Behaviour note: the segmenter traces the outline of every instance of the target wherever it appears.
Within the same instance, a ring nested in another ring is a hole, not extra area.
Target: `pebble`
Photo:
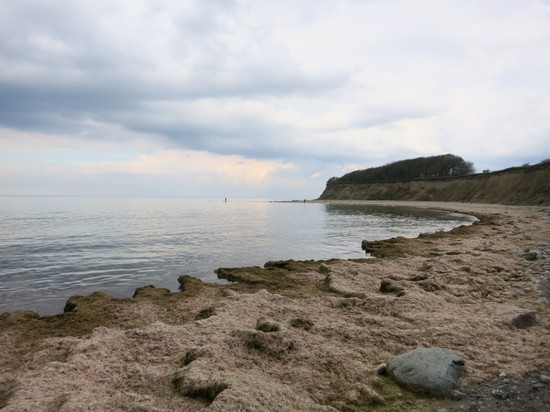
[[[480,410],[480,406],[477,404],[476,403],[472,403],[464,410],[467,412],[479,412]]]
[[[541,382],[546,384],[550,383],[550,376],[546,375],[540,375],[540,380]]]
[[[537,259],[538,255],[538,253],[533,251],[529,251],[524,253],[520,256],[529,261],[533,261]]]
[[[499,389],[493,389],[491,392],[492,396],[498,399],[503,400],[507,399],[508,395],[506,393]]]
[[[387,365],[386,363],[382,363],[377,367],[377,371],[376,369],[378,375],[386,375],[387,373]]]
[[[543,388],[544,385],[541,383],[536,383],[531,386],[531,390],[532,392],[536,392]]]
[[[454,390],[451,392],[450,399],[454,401],[459,401],[465,398],[466,396],[466,394],[457,390]]]

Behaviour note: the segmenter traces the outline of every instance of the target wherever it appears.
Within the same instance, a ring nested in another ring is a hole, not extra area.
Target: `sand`
[[[518,376],[550,363],[550,315],[548,311],[550,259],[550,208],[430,202],[364,202],[437,208],[477,214],[481,222],[449,233],[398,240],[389,246],[399,245],[393,257],[367,260],[289,263],[286,268],[267,270],[244,268],[234,272],[248,283],[228,286],[207,285],[187,277],[181,278],[183,292],[174,293],[152,287],[141,289],[133,299],[117,299],[101,294],[71,298],[65,314],[41,318],[32,313],[0,314],[0,406],[6,411],[93,411],[247,410],[254,411],[281,410],[363,410],[374,407],[384,410],[437,410],[448,406],[448,400],[416,396],[376,372],[378,365],[416,347],[443,347],[454,351],[467,361],[461,384],[464,388],[502,376]],[[536,315],[536,324],[520,328],[498,313],[503,306],[526,309]],[[536,260],[528,260],[521,256],[527,250],[540,252]],[[383,280],[390,287],[380,291]]]

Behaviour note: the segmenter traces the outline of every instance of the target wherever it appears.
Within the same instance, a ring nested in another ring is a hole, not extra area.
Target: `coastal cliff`
[[[344,181],[340,179],[331,179],[327,185],[319,200],[388,200],[421,201],[467,202],[482,203],[493,203],[513,205],[550,205],[550,162],[544,162],[537,165],[512,168],[494,172],[454,177],[420,179],[379,183],[369,183],[358,181]]]

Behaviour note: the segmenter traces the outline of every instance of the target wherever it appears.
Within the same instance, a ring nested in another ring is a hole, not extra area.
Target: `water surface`
[[[268,260],[350,258],[366,257],[360,246],[363,239],[375,240],[396,236],[416,237],[419,233],[446,230],[473,221],[469,216],[420,209],[356,205],[313,203],[276,203],[263,200],[205,199],[169,198],[79,198],[54,197],[1,197],[0,209],[0,312],[28,309],[44,314],[61,313],[68,296],[102,291],[115,296],[132,296],[136,287],[151,284],[177,291],[177,277],[184,273],[212,282],[218,281],[213,271],[219,267],[262,265]]]

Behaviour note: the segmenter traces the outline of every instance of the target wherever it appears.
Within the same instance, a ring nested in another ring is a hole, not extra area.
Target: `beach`
[[[550,384],[540,378],[550,373],[550,208],[546,206],[512,206],[466,203],[366,201],[362,203],[435,208],[476,215],[480,221],[449,232],[363,244],[383,257],[372,259],[274,262],[267,268],[240,268],[220,270],[219,275],[237,282],[227,285],[208,284],[184,275],[180,277],[180,293],[152,286],[137,289],[133,299],[114,298],[101,293],[69,298],[63,314],[41,317],[32,312],[4,313],[0,317],[0,406],[6,411],[64,410],[68,411],[271,410],[363,410],[374,407],[384,410],[459,410],[477,404],[480,410],[491,410],[495,401],[502,407],[516,398],[489,394],[488,400],[476,399],[476,385],[503,379],[520,379],[524,374],[537,371],[533,378],[541,380],[542,386],[518,398],[522,405],[545,406]],[[440,347],[452,350],[466,361],[456,401],[413,394],[377,372],[380,365],[416,347]],[[514,314],[529,313],[531,322],[521,325]]]

